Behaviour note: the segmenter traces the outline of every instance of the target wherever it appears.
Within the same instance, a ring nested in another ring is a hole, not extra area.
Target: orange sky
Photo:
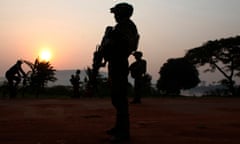
[[[113,15],[109,13],[109,9],[121,0],[43,0],[39,1],[27,0],[0,0],[0,47],[1,57],[0,76],[3,76],[6,70],[18,59],[25,59],[31,61],[38,57],[42,48],[49,48],[52,53],[52,58],[51,62],[56,69],[83,69],[92,64],[92,54],[96,46],[101,40],[105,27],[109,25],[115,25]],[[148,62],[148,72],[156,79],[160,78],[158,72],[163,63],[170,58],[175,58],[184,56],[186,50],[196,47],[207,41],[226,37],[235,36],[240,34],[239,0],[203,0],[199,1],[187,0],[127,0],[126,1],[134,5],[135,10],[132,18],[137,25],[141,37],[140,39],[139,50],[143,51],[144,57]]]

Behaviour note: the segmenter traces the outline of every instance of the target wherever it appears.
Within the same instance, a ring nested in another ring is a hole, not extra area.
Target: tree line
[[[188,50],[184,56],[179,58],[170,58],[164,63],[160,69],[159,74],[159,78],[157,81],[156,87],[153,87],[151,82],[152,78],[151,74],[147,74],[144,79],[145,86],[144,90],[144,94],[150,96],[169,95],[173,96],[180,95],[181,90],[185,90],[196,87],[200,82],[198,68],[205,66],[207,66],[206,72],[213,72],[218,71],[225,77],[218,83],[228,88],[224,95],[235,96],[239,94],[239,84],[238,86],[234,78],[240,77],[240,36],[233,37],[225,38],[215,40],[211,40],[206,42],[200,46]],[[43,61],[42,62],[37,59],[36,58],[35,62],[24,61],[31,69],[27,74],[23,81],[22,90],[23,94],[30,90],[34,92],[37,97],[38,97],[40,93],[44,91],[48,82],[51,81],[53,82],[57,80],[55,76],[55,70],[53,66],[49,62]],[[91,89],[92,85],[90,79],[92,71],[92,68],[88,67],[86,71],[87,75],[82,83],[81,88],[81,94],[87,96],[108,96],[109,94],[107,79],[102,77],[99,73],[96,81],[97,85],[97,89]],[[57,90],[55,86],[55,92],[64,90],[62,87]],[[4,83],[1,87],[2,94],[4,92]],[[131,92],[133,88],[131,84],[129,84],[129,89]],[[72,89],[64,89],[68,91]]]
[[[240,36],[233,37],[225,38],[214,40],[208,41],[201,46],[191,49],[186,52],[185,56],[181,58],[169,59],[162,67],[159,73],[160,77],[157,84],[158,89],[163,91],[168,94],[179,94],[180,90],[192,88],[197,86],[200,81],[198,72],[197,68],[207,65],[205,72],[212,72],[219,71],[224,77],[224,79],[220,80],[219,83],[227,88],[226,95],[235,96],[239,93],[239,85],[236,85],[236,81],[234,79],[240,76]]]

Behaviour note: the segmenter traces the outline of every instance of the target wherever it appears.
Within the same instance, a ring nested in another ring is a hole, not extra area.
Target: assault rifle
[[[110,26],[106,27],[105,32],[105,33],[102,39],[101,44],[96,46],[96,49],[93,54],[93,59],[92,70],[90,70],[89,75],[90,75],[89,80],[91,86],[95,91],[97,88],[97,78],[99,71],[99,70],[101,67],[105,67],[107,62],[107,59],[105,54],[106,52],[106,50],[109,44],[109,35],[112,30],[112,28],[113,27]]]

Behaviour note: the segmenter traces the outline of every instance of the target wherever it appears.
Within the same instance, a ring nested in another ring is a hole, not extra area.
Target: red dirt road
[[[137,105],[130,105],[131,131],[131,141],[127,143],[138,144],[225,144],[240,144],[240,98],[152,98],[143,99],[143,104]],[[109,144],[109,136],[105,135],[105,130],[113,126],[115,118],[115,112],[111,104],[109,99],[89,99],[65,100],[61,99],[25,100],[18,99],[16,100],[0,100],[0,144],[105,144]]]

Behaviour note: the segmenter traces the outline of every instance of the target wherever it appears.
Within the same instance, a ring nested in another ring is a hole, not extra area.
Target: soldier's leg
[[[117,132],[116,131],[116,135],[124,136],[128,137],[129,135],[129,112],[128,107],[127,90],[127,78],[122,78],[124,77],[118,79],[117,78],[115,82],[113,79],[112,86],[113,90],[112,97],[112,102],[116,110],[116,119],[115,128]]]
[[[13,78],[8,78],[8,82],[9,96],[11,98],[15,98],[16,94],[16,90],[14,84]]]

